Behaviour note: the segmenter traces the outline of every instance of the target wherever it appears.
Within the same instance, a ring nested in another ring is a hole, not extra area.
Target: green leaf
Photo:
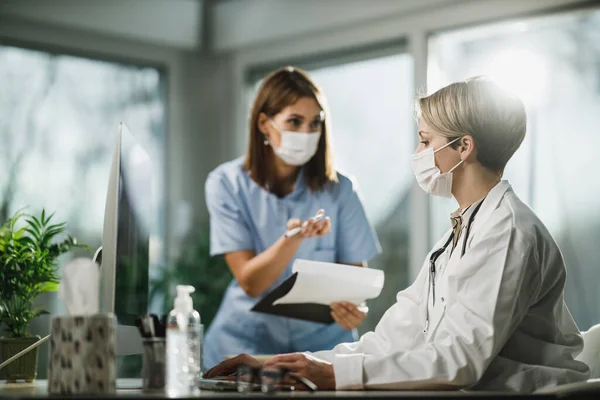
[[[27,227],[25,226],[16,231],[13,236],[14,239],[18,240],[22,238],[27,230]]]
[[[47,238],[51,238],[62,232],[66,229],[65,225],[56,225],[48,228],[44,233],[44,237]]]
[[[47,224],[45,225],[49,228],[52,228],[60,226],[65,227],[67,223],[63,222],[62,223],[52,224],[51,225]]]
[[[54,292],[58,291],[60,284],[57,282],[48,281],[41,284],[38,289],[40,293]]]
[[[43,226],[42,222],[41,224],[39,220],[39,219],[34,216],[33,216],[30,218],[34,221],[33,222],[32,226],[34,226],[41,230],[41,229]]]
[[[34,310],[34,318],[44,315],[48,315],[50,314],[47,310],[43,310],[42,309],[38,310]]]
[[[38,241],[41,236],[41,234],[40,229],[36,226],[34,225],[32,220],[28,220],[27,222],[29,225],[29,229],[28,227],[27,231],[32,237]]]

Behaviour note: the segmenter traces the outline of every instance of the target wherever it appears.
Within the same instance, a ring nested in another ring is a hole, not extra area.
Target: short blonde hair
[[[490,79],[485,77],[475,77],[459,82],[453,83],[428,96],[417,99],[416,106],[417,117],[422,119],[433,129],[450,140],[467,135],[473,136],[477,149],[477,159],[481,165],[495,172],[503,172],[506,164],[520,146],[525,136],[526,130],[526,112],[523,102],[516,96],[502,89]],[[453,147],[458,147],[458,141]]]

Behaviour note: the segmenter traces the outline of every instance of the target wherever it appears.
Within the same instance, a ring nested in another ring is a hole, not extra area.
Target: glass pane
[[[397,292],[408,285],[409,269],[409,252],[408,231],[410,227],[410,189],[414,178],[409,162],[409,155],[414,152],[413,85],[413,68],[412,57],[406,53],[308,71],[325,92],[331,112],[336,165],[341,172],[354,176],[358,184],[366,211],[378,234],[384,253],[370,263],[371,267],[385,270],[386,282],[380,297],[369,302],[370,311],[366,321],[360,328],[361,332],[373,329],[385,311],[394,303]]]
[[[331,110],[336,162],[338,169],[355,177],[359,184],[367,213],[374,224],[378,225],[387,220],[390,214],[397,208],[399,198],[406,194],[413,178],[407,156],[414,152],[414,121],[411,117],[413,100],[412,91],[412,58],[406,54],[397,55],[308,71],[313,78],[324,90]]]
[[[164,192],[163,187],[165,120],[165,105],[161,72],[153,68],[142,68],[84,58],[53,54],[8,46],[0,46],[0,141],[0,169],[5,172],[0,175],[0,220],[4,221],[17,210],[26,207],[28,212],[37,213],[43,208],[55,214],[56,221],[66,221],[69,233],[94,250],[101,245],[107,186],[119,121],[125,122],[150,155],[154,167],[153,194],[157,206],[151,243],[151,266],[162,264],[160,248],[164,235]],[[44,305],[52,314],[66,312],[53,296],[42,296]],[[47,334],[47,324],[35,320],[30,330],[38,334]],[[46,375],[45,351],[40,351],[40,371],[42,378]],[[91,258],[93,253],[85,255]]]
[[[512,184],[518,195],[536,211],[556,239],[565,258],[568,272],[566,299],[569,307],[581,329],[586,329],[600,321],[600,299],[597,284],[600,278],[600,270],[597,265],[596,247],[600,240],[600,182],[594,170],[600,138],[597,128],[600,124],[600,9],[571,12],[551,16],[504,23],[440,34],[430,39],[429,90],[434,90],[450,82],[476,75],[489,75],[522,97],[528,110],[528,131],[525,141],[508,165],[505,176]],[[452,201],[442,201],[435,199],[432,208],[432,220],[438,222],[433,228],[432,238],[438,238],[449,227],[448,216],[455,206]]]

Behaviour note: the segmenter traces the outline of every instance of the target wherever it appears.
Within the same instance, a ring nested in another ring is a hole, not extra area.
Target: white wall
[[[210,12],[212,45],[215,50],[220,51],[234,50],[267,42],[273,42],[300,36],[308,36],[341,28],[363,24],[368,21],[375,21],[393,15],[408,15],[429,10],[440,5],[457,4],[466,0],[305,0],[299,1],[261,0],[232,1],[217,2]]]
[[[120,38],[190,50],[198,50],[201,45],[202,0],[3,0],[0,4],[0,16],[17,18],[45,25],[69,28]]]

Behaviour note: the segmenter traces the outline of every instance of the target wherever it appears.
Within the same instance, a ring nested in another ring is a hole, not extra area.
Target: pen
[[[308,221],[306,221],[299,227],[293,228],[287,231],[284,235],[286,238],[290,238],[299,234],[306,225],[307,225]],[[315,215],[312,219],[312,220],[316,222],[321,220],[324,216],[324,212],[320,212]]]

